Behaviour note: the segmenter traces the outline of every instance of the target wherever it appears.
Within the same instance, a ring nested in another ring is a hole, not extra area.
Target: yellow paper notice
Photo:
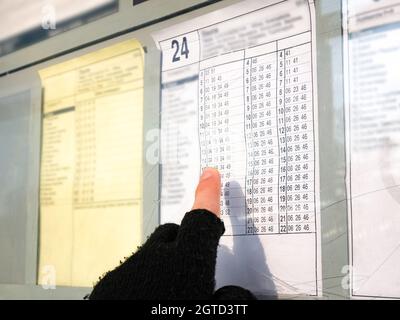
[[[116,267],[123,258],[131,254],[141,242],[142,226],[142,152],[144,54],[140,45],[136,40],[129,40],[39,71],[42,82],[44,99],[43,110],[42,148],[40,194],[40,240],[39,285],[92,286],[105,272]]]

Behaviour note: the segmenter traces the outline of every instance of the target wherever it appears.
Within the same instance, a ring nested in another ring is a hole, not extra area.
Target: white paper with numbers
[[[162,53],[161,132],[161,222],[180,222],[185,212],[191,209],[194,198],[194,191],[203,167],[218,167],[222,177],[222,190],[221,211],[226,230],[219,247],[217,267],[217,287],[231,284],[243,286],[260,295],[293,294],[321,295],[319,184],[315,31],[314,1],[274,1],[248,0],[166,29],[153,36]]]
[[[344,15],[344,46],[345,68],[346,110],[347,178],[349,223],[351,287],[352,297],[383,298],[400,298],[400,172],[399,168],[400,158],[400,92],[399,88],[400,76],[400,0],[350,0],[343,3]]]

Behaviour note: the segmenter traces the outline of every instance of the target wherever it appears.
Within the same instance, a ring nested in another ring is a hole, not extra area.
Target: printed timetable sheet
[[[203,167],[214,167],[220,171],[222,181],[221,214],[226,230],[219,247],[217,269],[217,287],[230,284],[241,285],[260,295],[297,294],[321,295],[318,140],[316,85],[315,14],[313,1],[278,1],[250,0],[239,3],[164,30],[154,36],[162,52],[161,139],[161,223],[170,222],[180,223],[184,213],[191,208],[197,183]]]
[[[116,267],[122,258],[130,255],[142,241],[142,167],[143,79],[143,49],[137,40],[128,40],[47,68],[40,71],[43,88],[43,118],[40,187],[40,229],[39,284],[46,285],[54,284],[68,286],[91,286],[106,272]]]
[[[400,91],[399,86],[400,64],[400,1],[396,0],[373,1],[369,0],[349,0],[344,7],[345,52],[343,56],[347,59],[345,76],[346,100],[347,183],[348,187],[350,236],[351,291],[352,297],[385,298],[400,298],[400,173],[399,169],[400,157]]]

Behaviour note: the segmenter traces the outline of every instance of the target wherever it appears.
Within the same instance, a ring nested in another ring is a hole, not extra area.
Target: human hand
[[[194,203],[191,211],[186,213],[180,225],[169,223],[159,226],[140,249],[114,270],[106,274],[95,286],[89,298],[94,299],[163,299],[167,300],[172,299],[188,300],[193,299],[225,299],[223,297],[247,299],[254,298],[250,292],[241,288],[232,286],[222,288],[213,295],[215,286],[215,272],[218,242],[224,231],[224,225],[220,218],[220,194],[221,190],[220,175],[216,169],[206,168],[203,173],[196,190]]]

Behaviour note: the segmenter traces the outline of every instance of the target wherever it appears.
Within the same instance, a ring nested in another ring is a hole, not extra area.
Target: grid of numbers
[[[222,181],[221,214],[227,227],[227,234],[257,234],[302,233],[315,232],[314,165],[314,138],[311,40],[304,41],[304,34],[281,42],[280,40],[263,47],[242,50],[226,56],[223,63],[208,63],[199,71],[199,135],[201,154],[201,168],[214,167],[220,169]]]

